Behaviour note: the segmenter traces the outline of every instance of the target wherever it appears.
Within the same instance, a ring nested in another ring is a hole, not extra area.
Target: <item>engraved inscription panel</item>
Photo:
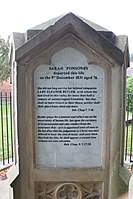
[[[102,151],[103,129],[103,121],[104,83],[104,77],[102,69],[98,66],[93,64],[89,64],[85,56],[77,50],[70,48],[65,48],[57,53],[52,57],[50,65],[41,65],[36,68],[34,75],[34,85],[35,107],[35,134],[36,164],[41,166],[56,167],[89,167],[102,166]]]

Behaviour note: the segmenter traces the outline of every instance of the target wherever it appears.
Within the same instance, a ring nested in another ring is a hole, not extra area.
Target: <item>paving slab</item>
[[[0,180],[0,199],[9,199],[9,186],[8,179],[4,180]]]

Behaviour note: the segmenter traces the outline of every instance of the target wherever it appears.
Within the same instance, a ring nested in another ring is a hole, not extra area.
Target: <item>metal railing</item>
[[[9,164],[13,162],[13,141],[12,122],[12,98],[11,93],[2,93],[1,91],[0,96],[0,164],[5,165]],[[133,162],[133,93],[129,93],[127,94],[126,105],[126,120],[125,139],[125,153],[124,151],[125,158],[125,162],[127,159],[131,162]]]
[[[125,161],[130,160],[128,161],[133,162],[133,93],[127,93],[126,100],[126,122],[125,137]]]
[[[3,93],[1,91],[0,96],[0,161],[2,165],[6,165],[12,162],[13,162],[13,140],[12,123],[12,98],[11,93],[12,92],[8,93],[7,92]]]

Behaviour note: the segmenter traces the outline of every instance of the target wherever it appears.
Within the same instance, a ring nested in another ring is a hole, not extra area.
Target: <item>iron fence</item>
[[[12,99],[11,92],[9,93],[2,93],[1,91],[0,96],[0,164],[5,165],[6,165],[13,162],[13,141],[12,122]],[[126,120],[125,139],[125,153],[124,151],[125,157],[125,162],[127,159],[131,162],[133,162],[133,93],[129,93],[127,94],[126,105]]]
[[[131,162],[133,162],[133,93],[127,93],[126,100],[126,122],[125,137],[125,161],[127,161],[127,160]]]
[[[1,91],[0,96],[0,163],[3,165],[9,164],[9,163],[13,162],[13,140],[12,123],[12,98],[11,93],[12,92],[8,93],[7,92],[3,93]]]

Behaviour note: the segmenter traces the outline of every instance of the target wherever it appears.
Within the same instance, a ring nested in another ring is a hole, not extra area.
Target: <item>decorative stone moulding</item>
[[[103,198],[101,196],[102,183],[98,182],[80,184],[76,183],[71,183],[73,182],[67,183],[57,183],[41,182],[37,182],[35,183],[36,187],[36,198],[39,199],[84,199],[99,199]]]

